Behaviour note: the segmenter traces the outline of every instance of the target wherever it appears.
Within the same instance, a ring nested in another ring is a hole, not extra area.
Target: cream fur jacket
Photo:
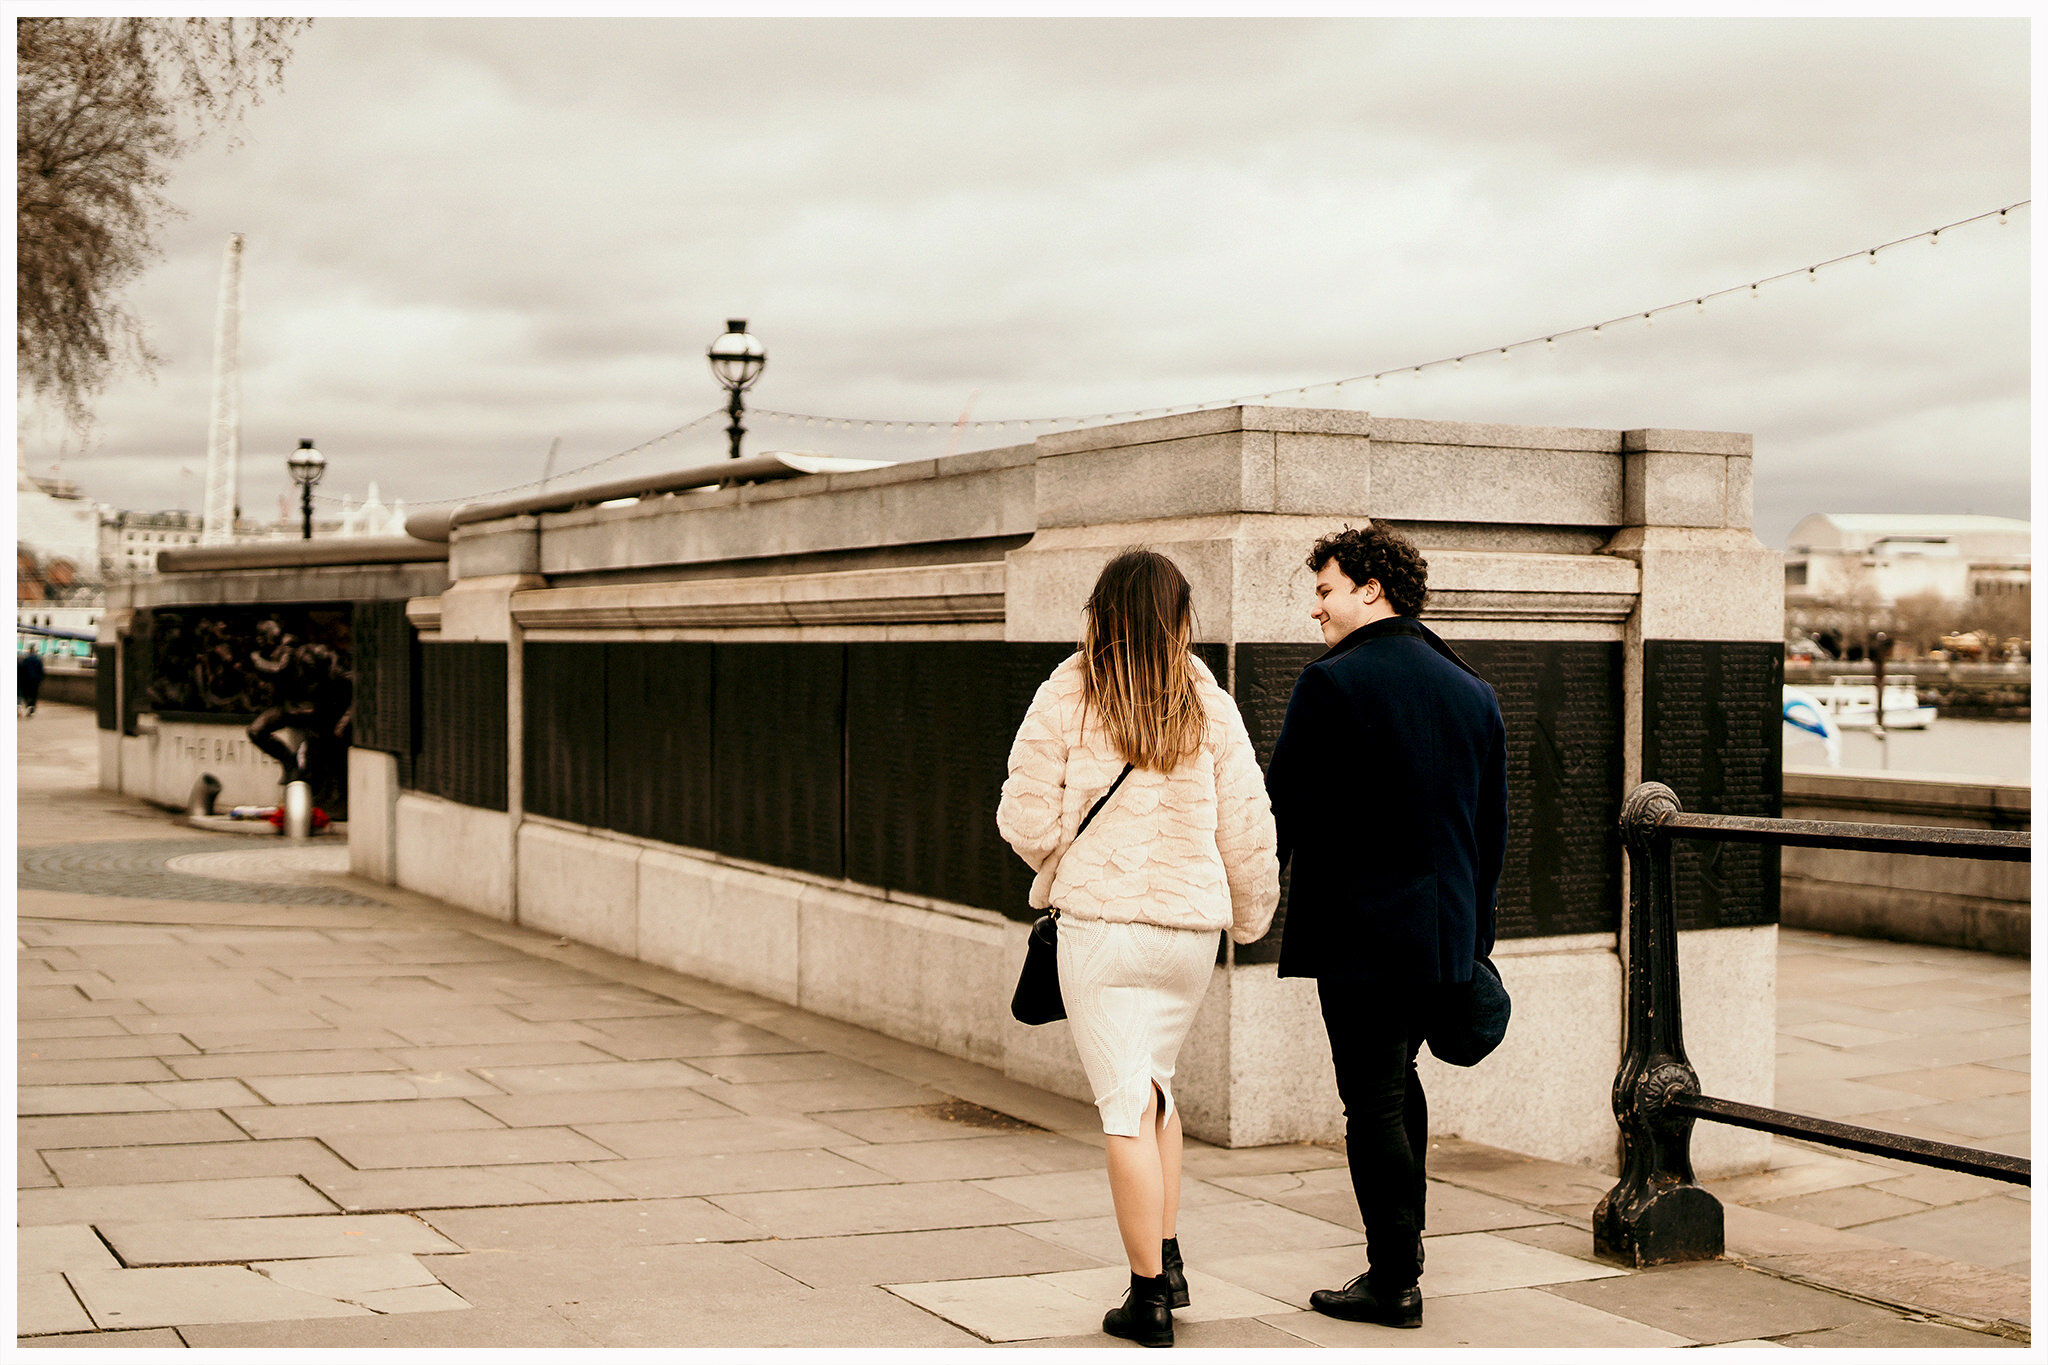
[[[1267,932],[1279,895],[1275,824],[1260,770],[1238,709],[1198,658],[1193,661],[1209,723],[1201,748],[1169,773],[1135,768],[1078,842],[1068,847],[1089,807],[1111,786],[1124,765],[1092,707],[1084,718],[1085,667],[1078,651],[1058,666],[1033,698],[1011,749],[996,820],[1002,836],[1037,873],[1028,898],[1034,908],[1053,906],[1078,919],[1144,923],[1198,930],[1227,929],[1235,943],[1252,943]]]

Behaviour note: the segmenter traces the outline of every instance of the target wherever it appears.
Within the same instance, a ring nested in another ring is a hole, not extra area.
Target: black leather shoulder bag
[[[1038,1025],[1066,1018],[1066,1013],[1059,983],[1056,954],[1057,913],[1055,909],[1034,921],[1028,939],[1027,953],[1011,1005],[1013,1017],[1026,1024]],[[1074,838],[1067,846],[1069,850],[1132,771],[1133,765],[1127,763],[1112,785],[1089,809]]]

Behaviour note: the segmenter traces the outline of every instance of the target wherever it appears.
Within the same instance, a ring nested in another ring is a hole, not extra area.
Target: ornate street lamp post
[[[730,441],[730,458],[739,459],[741,453],[743,394],[757,379],[765,365],[765,352],[760,342],[746,332],[746,320],[728,320],[728,331],[714,342],[707,352],[715,377],[731,393],[728,408],[731,422],[727,430]]]
[[[309,439],[300,441],[299,448],[287,461],[292,477],[300,486],[302,507],[302,539],[312,539],[312,491],[325,472],[325,460]]]

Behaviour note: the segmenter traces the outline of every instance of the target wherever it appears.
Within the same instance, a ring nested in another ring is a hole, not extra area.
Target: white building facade
[[[2031,583],[2031,523],[2015,518],[1974,515],[1890,514],[1813,514],[1800,521],[1791,533],[1785,561],[1786,607],[1837,602],[1872,608],[1890,607],[1905,599],[1929,594],[1956,603],[2025,591]]]

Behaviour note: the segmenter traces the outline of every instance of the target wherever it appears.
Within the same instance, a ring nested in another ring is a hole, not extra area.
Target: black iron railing
[[[1620,817],[1630,865],[1625,1053],[1611,1094],[1622,1137],[1622,1176],[1594,1212],[1595,1251],[1639,1266],[1717,1257],[1725,1246],[1721,1203],[1695,1181],[1688,1149],[1695,1120],[1719,1122],[2013,1183],[2030,1184],[2030,1162],[2020,1158],[1849,1125],[1704,1095],[1683,1048],[1671,840],[1684,838],[2019,862],[2030,860],[2030,833],[1686,814],[1672,789],[1654,781],[1633,789]]]

